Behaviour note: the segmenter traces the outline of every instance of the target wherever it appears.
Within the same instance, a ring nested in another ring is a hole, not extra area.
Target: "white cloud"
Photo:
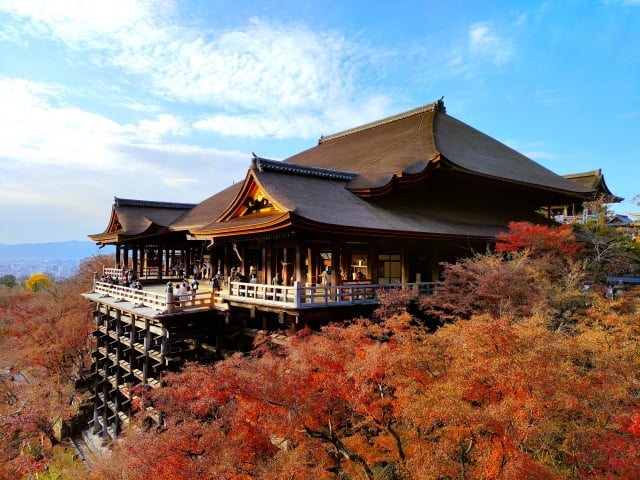
[[[22,212],[22,219],[37,218],[21,228],[26,231],[11,234],[28,236],[43,228],[54,220],[67,223],[56,232],[69,238],[82,238],[83,234],[96,233],[101,228],[113,196],[132,198],[198,202],[244,176],[250,162],[249,153],[221,151],[213,148],[162,142],[164,134],[181,135],[187,131],[183,121],[173,115],[160,115],[132,124],[123,124],[64,103],[64,90],[60,87],[22,80],[0,77],[0,104],[4,107],[0,119],[0,216],[0,223],[8,225],[8,219],[17,208]]]
[[[196,129],[213,132],[227,136],[241,136],[257,138],[263,138],[267,137],[281,139],[286,138],[319,136],[322,124],[322,119],[312,115],[301,114],[291,117],[278,112],[270,114],[260,114],[230,115],[222,114],[209,116],[203,120],[197,121],[194,125]]]
[[[133,134],[135,140],[143,140],[152,143],[157,143],[165,136],[169,134],[174,135],[183,136],[189,133],[189,129],[181,119],[173,115],[165,114],[160,114],[154,119],[145,119],[140,121],[138,125],[132,125],[128,126]]]
[[[60,87],[18,79],[0,78],[0,103],[4,111],[0,118],[0,144],[4,145],[0,155],[13,158],[19,158],[22,163],[33,165],[39,164],[73,166],[92,166],[98,168],[108,165],[108,153],[102,146],[116,142],[118,138],[125,130],[114,122],[102,116],[65,105],[62,100]]]
[[[490,61],[497,66],[501,66],[510,60],[513,55],[514,48],[509,41],[499,35],[493,28],[491,23],[476,23],[470,26],[468,36],[468,42],[469,52],[472,57],[478,57]]]
[[[28,21],[25,25],[29,34],[49,38],[53,37],[77,49],[94,48],[108,48],[114,38],[125,38],[131,30],[153,29],[151,22],[158,18],[172,14],[174,2],[167,0],[118,0],[116,4],[109,1],[63,0],[3,0],[0,8],[15,18]]]
[[[317,135],[317,123],[309,122],[310,116],[329,119],[335,104],[352,109],[348,116],[358,118],[364,105],[370,110],[381,103],[376,99],[369,99],[355,87],[359,69],[366,61],[367,49],[354,44],[337,32],[316,32],[302,24],[277,24],[253,18],[245,25],[234,30],[211,32],[180,26],[171,3],[127,0],[114,9],[111,3],[88,3],[81,0],[66,2],[23,2],[16,0],[0,6],[22,20],[26,33],[48,39],[52,37],[66,44],[71,51],[85,52],[76,61],[114,67],[127,74],[127,80],[150,93],[173,102],[203,106],[215,111],[199,123],[199,128],[208,128],[224,134],[228,129],[220,127],[221,123],[236,125],[241,124],[240,131],[264,137]],[[256,115],[261,117],[259,124],[254,123]],[[378,116],[388,112],[377,111]]]

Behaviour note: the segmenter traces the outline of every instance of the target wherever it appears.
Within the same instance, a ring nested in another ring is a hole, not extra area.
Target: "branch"
[[[372,471],[362,457],[349,449],[337,436],[333,430],[328,433],[324,431],[315,431],[304,425],[305,430],[310,437],[319,439],[332,444],[343,457],[360,465],[364,471],[367,479],[372,480],[374,479]]]

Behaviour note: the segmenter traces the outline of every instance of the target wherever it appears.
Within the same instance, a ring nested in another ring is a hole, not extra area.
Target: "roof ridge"
[[[175,202],[153,201],[146,200],[128,199],[114,197],[114,202],[117,207],[123,207],[127,206],[132,207],[149,207],[158,208],[181,209],[189,209],[193,208],[198,204],[184,203]]]
[[[403,112],[381,119],[329,135],[320,137],[318,144],[331,140],[387,124],[421,113],[433,111],[440,111],[444,113],[446,112],[446,108],[444,105],[443,96],[440,99],[434,102]]]
[[[267,171],[275,171],[298,175],[311,176],[322,178],[351,181],[358,173],[348,171],[303,165],[292,163],[268,159],[259,157],[253,153],[252,163],[260,172]]]
[[[601,169],[596,169],[594,170],[593,170],[582,172],[568,174],[560,175],[563,177],[567,179],[580,177],[589,176],[599,176],[603,175]]]

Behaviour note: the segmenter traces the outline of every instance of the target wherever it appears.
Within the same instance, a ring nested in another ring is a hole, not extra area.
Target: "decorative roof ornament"
[[[117,207],[132,207],[155,208],[178,209],[191,209],[193,208],[198,204],[171,202],[142,200],[134,199],[127,199],[116,197],[114,197],[114,205]]]
[[[253,153],[252,162],[252,166],[262,173],[266,171],[278,172],[304,176],[311,176],[320,178],[347,181],[351,181],[358,173],[347,171],[302,165],[267,159],[259,157]]]

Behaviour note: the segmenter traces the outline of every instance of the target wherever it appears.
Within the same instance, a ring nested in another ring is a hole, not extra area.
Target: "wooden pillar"
[[[161,351],[161,355],[163,359],[169,354],[169,331],[164,327],[162,327],[162,336]]]
[[[97,433],[99,431],[98,427],[99,423],[99,398],[97,394],[99,392],[100,374],[100,365],[103,361],[99,352],[98,349],[104,342],[102,334],[98,329],[102,324],[102,313],[99,304],[97,304],[98,310],[95,316],[97,336],[96,349],[96,354],[94,364],[94,392],[96,392],[96,396],[94,403],[93,424],[93,433]]]
[[[108,435],[108,408],[107,404],[108,392],[108,381],[106,377],[106,371],[105,376],[103,383],[102,396],[102,435],[101,435],[104,440]]]
[[[238,270],[241,275],[248,280],[249,273],[247,263],[247,259],[246,246],[244,242],[240,243],[238,251],[241,257],[240,261],[240,265]]]
[[[147,380],[149,376],[150,361],[149,360],[149,351],[151,347],[152,335],[150,328],[150,320],[145,317],[145,335],[144,342],[143,375],[143,383],[147,383]]]
[[[268,266],[267,259],[267,249],[265,245],[263,245],[261,250],[261,254],[262,258],[261,259],[262,271],[261,273],[263,278],[259,279],[259,282],[262,283],[269,284],[267,270],[268,269],[267,264]]]
[[[164,264],[163,257],[164,259],[164,246],[161,244],[159,244],[157,250],[157,260],[158,264],[157,269],[157,281],[161,281],[163,276],[162,273],[163,268]]]
[[[348,257],[345,244],[341,243],[339,251],[340,251],[340,271],[338,276],[339,278],[339,283],[336,283],[339,285],[343,283],[343,276],[348,279],[349,271],[350,273],[350,268],[348,264]]]
[[[291,269],[291,262],[288,253],[289,248],[285,247],[283,249],[283,257],[281,261],[281,264],[276,267],[280,272],[283,284],[284,285],[290,285]]]
[[[102,437],[105,438],[108,436],[108,410],[109,388],[109,383],[108,379],[109,373],[108,361],[110,350],[109,332],[110,324],[109,317],[104,325],[105,325],[105,337],[104,346],[106,354],[103,364],[103,371],[102,380],[103,382],[101,404],[102,402]],[[111,315],[108,308],[107,310],[107,316]]]
[[[409,264],[409,246],[406,241],[401,251],[401,263],[402,267],[401,276],[401,283],[407,283],[410,281],[409,278],[410,265]]]
[[[132,247],[132,269],[134,272],[138,272],[138,263],[139,265],[138,259],[139,249],[138,251],[138,246],[137,244]]]
[[[317,269],[316,265],[314,261],[314,250],[311,246],[306,249],[306,277],[304,280],[305,284],[315,283],[315,279],[317,274]]]
[[[340,253],[340,249],[338,244],[335,242],[332,243],[331,262],[331,272],[332,282],[333,286],[339,285],[341,284],[340,279],[340,270],[341,266]]]
[[[145,258],[145,251],[144,246],[139,246],[139,258],[138,275],[140,279],[144,276]]]
[[[136,354],[135,345],[137,338],[137,333],[136,318],[133,314],[131,317],[131,327],[129,339],[129,357],[128,355],[129,362],[129,366],[128,379],[133,383],[135,383],[133,370],[135,369]]]
[[[440,249],[437,243],[434,244],[431,250],[430,261],[430,266],[431,268],[429,281],[438,281],[440,278],[439,266],[441,261],[440,254]]]
[[[265,283],[270,285],[272,280],[275,275],[273,264],[273,242],[268,242],[265,249],[265,261],[264,265],[265,271]]]
[[[116,268],[120,268],[121,266],[121,245],[118,243],[116,246]]]
[[[294,282],[301,282],[303,286],[306,283],[305,266],[303,246],[302,242],[298,241],[295,245],[295,257],[294,262],[295,266],[294,275]]]
[[[223,271],[224,276],[225,280],[229,276],[230,272],[231,264],[230,266],[230,261],[229,244],[225,242],[224,249]]]

